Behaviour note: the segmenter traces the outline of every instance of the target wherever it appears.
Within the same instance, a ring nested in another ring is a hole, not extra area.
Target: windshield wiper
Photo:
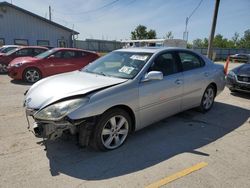
[[[106,76],[110,76],[102,72],[97,72],[89,71],[88,69],[84,69],[83,71],[89,73],[101,75]]]

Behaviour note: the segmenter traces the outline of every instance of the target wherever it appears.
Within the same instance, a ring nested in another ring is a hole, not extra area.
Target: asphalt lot
[[[18,82],[14,82],[6,75],[0,75],[0,187],[78,187],[144,187],[198,163],[203,162],[209,164],[201,169],[165,185],[163,187],[190,187],[194,188],[209,187],[250,187],[250,94],[231,94],[227,87],[216,99],[213,109],[205,115],[194,110],[190,110],[176,115],[135,133],[128,140],[122,147],[114,151],[106,152],[97,152],[90,149],[79,149],[74,139],[65,137],[54,142],[48,142],[48,151],[44,150],[41,140],[34,137],[31,132],[27,132],[27,125],[22,106],[24,91],[31,86]],[[236,66],[233,63],[230,67]]]

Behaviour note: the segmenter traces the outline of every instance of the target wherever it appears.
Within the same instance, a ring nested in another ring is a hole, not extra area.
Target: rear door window
[[[179,57],[182,64],[183,71],[186,71],[202,67],[205,65],[204,61],[196,55],[190,52],[179,52]]]
[[[41,53],[45,52],[46,50],[47,49],[35,48],[33,51],[33,56],[39,55]]]
[[[62,58],[66,59],[75,58],[77,55],[75,51],[63,51]]]

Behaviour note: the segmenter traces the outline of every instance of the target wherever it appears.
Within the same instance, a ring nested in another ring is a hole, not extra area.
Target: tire
[[[5,73],[3,74],[8,73],[7,65],[3,64],[0,64],[0,73]]]
[[[34,83],[41,79],[42,77],[40,70],[36,68],[29,68],[25,69],[25,70],[23,74],[23,80],[30,83]]]
[[[103,151],[108,150],[112,150],[117,148],[124,144],[129,134],[131,128],[132,123],[131,118],[127,112],[121,109],[117,108],[116,108],[106,112],[101,116],[96,125],[91,142],[94,149]],[[123,122],[120,126],[119,123],[122,121]]]
[[[200,105],[199,110],[204,113],[205,113],[211,109],[214,103],[214,101],[216,94],[215,89],[213,85],[209,85],[206,89],[203,95]]]

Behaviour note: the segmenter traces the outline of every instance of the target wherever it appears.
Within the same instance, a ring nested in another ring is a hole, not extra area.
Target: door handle
[[[210,73],[206,72],[204,73],[205,77],[208,77],[210,75],[208,74]]]
[[[179,85],[183,83],[182,80],[178,79],[175,81],[175,84]]]

